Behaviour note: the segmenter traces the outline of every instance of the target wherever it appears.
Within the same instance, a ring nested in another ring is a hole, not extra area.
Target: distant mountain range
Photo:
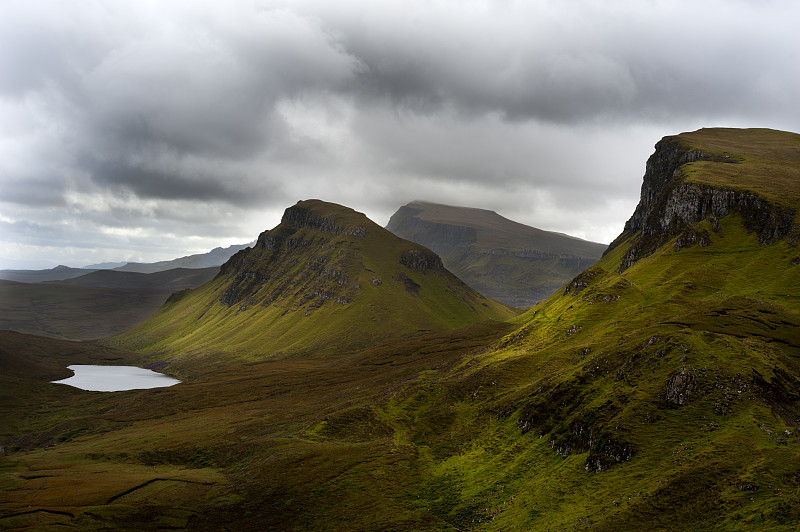
[[[235,245],[224,248],[218,247],[206,253],[186,256],[171,260],[152,263],[104,263],[92,265],[82,268],[77,268],[61,265],[49,269],[37,270],[0,270],[0,279],[26,283],[33,283],[64,280],[76,278],[98,270],[110,270],[122,272],[153,273],[179,268],[201,269],[220,266],[235,253],[253,244],[254,242],[247,244]]]
[[[560,233],[545,231],[509,220],[490,210],[445,205],[420,201],[414,201],[400,208],[390,219],[386,228],[399,236],[426,246],[441,256],[445,266],[470,286],[486,296],[516,307],[527,307],[542,301],[570,279],[597,261],[608,245],[583,240]]]
[[[122,266],[113,268],[117,271],[145,273],[151,273],[163,271],[176,268],[190,268],[195,269],[213,267],[221,265],[237,252],[249,246],[253,246],[255,242],[251,242],[247,244],[233,245],[225,248],[217,247],[206,253],[186,256],[171,260],[152,263],[143,263],[129,262]]]

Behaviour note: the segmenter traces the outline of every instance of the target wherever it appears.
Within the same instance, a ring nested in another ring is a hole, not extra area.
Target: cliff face
[[[703,220],[709,221],[713,231],[719,231],[719,220],[735,210],[741,215],[748,231],[757,233],[760,242],[765,245],[790,234],[796,211],[791,207],[775,204],[752,192],[725,187],[691,182],[687,178],[686,166],[697,161],[711,161],[716,163],[736,165],[741,163],[736,157],[693,149],[676,137],[666,137],[655,145],[655,151],[648,160],[641,190],[640,201],[634,213],[627,222],[623,232],[609,247],[609,251],[634,235],[634,241],[619,265],[618,271],[624,271],[640,259],[648,256],[665,243],[677,236],[676,249],[696,244],[706,246],[712,243],[713,235],[706,230],[699,230],[694,226]]]
[[[267,303],[286,298],[309,302],[310,308],[319,308],[326,300],[347,306],[361,290],[358,280],[365,260],[361,248],[371,246],[365,240],[368,225],[373,225],[371,233],[378,238],[394,236],[373,224],[365,217],[361,220],[353,216],[354,212],[339,206],[341,212],[328,214],[319,212],[321,202],[306,201],[286,209],[279,226],[260,234],[253,249],[243,250],[233,257],[221,268],[219,276],[230,278],[229,285],[219,300],[228,307],[244,302],[243,308],[256,302]],[[401,246],[393,252],[397,255],[397,264],[422,272],[430,270],[444,271],[441,259],[435,254],[421,247],[410,249]],[[372,284],[383,284],[381,277],[375,277]]]

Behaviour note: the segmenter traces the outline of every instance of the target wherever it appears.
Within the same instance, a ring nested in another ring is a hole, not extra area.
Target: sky
[[[789,0],[569,0],[235,1],[1,0],[0,5],[0,268],[41,269],[61,264],[80,266],[107,261],[159,261],[248,241],[278,224],[284,209],[303,199],[317,198],[353,207],[383,226],[398,207],[416,199],[493,210],[515,221],[607,244],[618,235],[637,204],[646,161],[660,137],[707,127],[764,127],[800,132],[800,31],[800,3]]]

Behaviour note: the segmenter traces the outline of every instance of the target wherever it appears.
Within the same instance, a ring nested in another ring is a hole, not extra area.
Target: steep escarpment
[[[400,208],[390,219],[386,228],[398,235],[428,247],[442,257],[444,265],[473,288],[485,295],[513,306],[524,307],[530,306],[546,298],[572,277],[594,263],[605,249],[604,245],[582,240],[561,234],[545,231],[511,221],[492,211],[415,201]]]
[[[709,151],[695,147],[693,141],[702,131],[691,135],[666,137],[659,142],[647,163],[641,193],[640,203],[626,224],[623,232],[610,246],[609,251],[625,241],[631,243],[618,268],[622,272],[642,258],[648,256],[666,242],[677,237],[676,249],[690,245],[709,246],[713,240],[713,233],[719,231],[719,220],[734,211],[740,214],[747,230],[756,234],[761,244],[765,245],[787,236],[791,232],[795,217],[795,207],[752,191],[748,184],[748,157],[744,154],[727,152]],[[721,173],[738,175],[737,182],[710,183],[693,181],[692,177],[695,172],[714,173],[718,168],[709,171],[709,167],[728,166]],[[783,155],[787,158],[796,157],[797,149],[790,145],[786,146]],[[697,229],[696,224],[707,220],[711,231],[705,228]]]
[[[485,319],[505,319],[515,314],[509,308],[472,290],[442,266],[441,259],[423,246],[400,239],[352,209],[316,200],[307,200],[288,208],[278,226],[261,234],[253,247],[240,251],[222,266],[216,278],[202,288],[176,295],[152,319],[119,338],[123,343],[153,352],[163,351],[179,357],[189,352],[214,351],[251,357],[271,357],[302,353],[321,353],[355,348],[396,336],[423,331],[450,329]]]

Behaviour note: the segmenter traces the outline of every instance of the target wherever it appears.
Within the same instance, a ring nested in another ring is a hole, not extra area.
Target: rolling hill
[[[123,332],[143,321],[160,307],[173,292],[198,286],[209,280],[218,272],[218,268],[202,269],[177,269],[148,274],[99,270],[64,280],[24,283],[0,280],[0,329],[11,330],[29,334],[73,340],[90,340],[106,337]]]
[[[566,282],[598,260],[607,246],[558,233],[545,231],[509,220],[490,210],[444,205],[419,201],[414,201],[400,208],[390,219],[386,228],[399,236],[426,246],[441,256],[445,266],[474,289],[487,296],[516,307],[528,307],[545,299]]]
[[[60,280],[69,279],[85,275],[95,270],[79,268],[72,268],[64,265],[60,265],[53,268],[41,270],[0,270],[0,280],[4,280],[25,283],[35,283]]]
[[[196,268],[178,268],[150,273],[144,273],[108,270],[99,270],[77,277],[63,280],[51,281],[47,284],[56,284],[103,288],[134,288],[138,289],[153,288],[180,290],[197,287],[212,279],[219,271],[219,267]]]
[[[456,328],[479,320],[508,318],[515,314],[512,310],[475,292],[444,268],[438,256],[422,246],[401,239],[351,209],[317,200],[307,200],[287,209],[280,224],[260,235],[254,247],[240,251],[221,267],[219,275],[201,288],[172,297],[151,319],[118,338],[119,345],[154,353],[163,352],[174,358],[217,355],[262,359],[301,353],[323,353],[334,350],[361,348],[392,337]]]
[[[356,350],[328,328],[318,331],[329,340],[328,355],[264,359],[217,356],[217,366],[193,343],[178,368],[189,376],[183,384],[165,389],[100,394],[46,385],[53,366],[44,348],[52,349],[62,364],[75,345],[16,337],[13,350],[0,350],[0,365],[13,371],[2,381],[11,407],[3,410],[0,442],[10,453],[0,457],[0,528],[48,527],[267,530],[795,530],[800,519],[800,293],[797,206],[800,202],[800,135],[768,130],[737,130],[714,128],[663,138],[646,164],[640,204],[606,255],[540,304],[507,322],[485,321],[450,330],[391,337]],[[374,232],[356,213],[326,204],[301,202],[276,229],[262,234],[255,248],[231,259],[218,278],[175,303],[214,290],[202,303],[210,314],[216,304],[242,315],[274,293],[288,315],[309,313],[308,288],[335,289],[301,276],[303,260],[330,251],[324,264],[355,278],[345,261]],[[398,263],[403,249],[426,253],[423,247],[399,248],[380,240],[389,252],[367,264],[368,253],[357,254],[373,280],[381,260],[392,274],[382,274],[382,285],[402,271],[420,287],[416,295],[440,294],[422,281],[426,275]],[[93,357],[152,363],[149,345],[143,355],[94,345]],[[278,272],[274,264],[286,264],[280,278],[297,283],[280,292],[262,276]],[[340,308],[328,298],[312,313]],[[399,308],[406,284],[391,293]],[[355,286],[336,283],[345,298]],[[419,255],[410,264],[433,264]]]

